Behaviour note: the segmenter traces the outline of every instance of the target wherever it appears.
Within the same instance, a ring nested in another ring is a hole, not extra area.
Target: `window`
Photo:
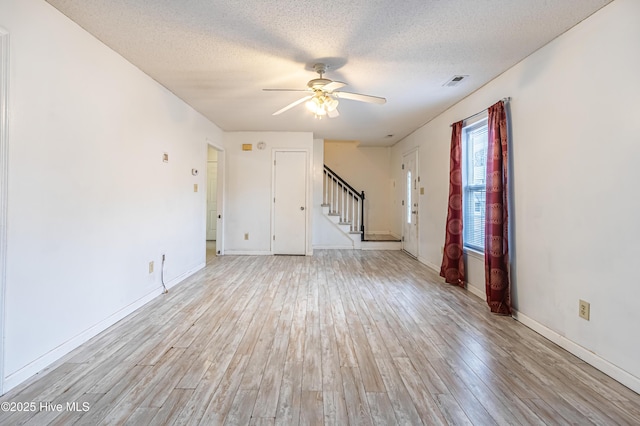
[[[475,122],[463,128],[462,135],[463,157],[463,201],[464,247],[484,252],[485,222],[486,162],[487,158],[488,132],[487,119]]]

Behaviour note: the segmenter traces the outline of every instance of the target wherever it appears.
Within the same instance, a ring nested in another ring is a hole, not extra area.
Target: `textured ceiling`
[[[366,145],[391,145],[602,7],[611,0],[352,0],[348,1],[270,0],[46,0],[52,5],[174,93],[226,131],[314,131],[314,137],[337,140],[357,140]],[[341,99],[338,118],[317,120],[301,105],[278,116],[270,115],[305,94],[292,92],[264,92],[263,88],[305,88],[308,80],[318,77],[311,68],[315,62],[326,62],[331,66],[325,77],[349,83],[341,90],[386,97],[386,105],[375,105]],[[458,87],[442,87],[455,74],[470,75]]]

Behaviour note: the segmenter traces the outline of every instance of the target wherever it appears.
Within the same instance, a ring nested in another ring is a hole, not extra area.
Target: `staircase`
[[[388,250],[401,250],[401,243],[398,241],[369,241],[365,238],[364,209],[365,195],[364,191],[357,191],[342,178],[325,165],[323,179],[323,197],[322,212],[341,232],[349,237],[353,242],[353,249]]]
[[[337,227],[353,241],[354,248],[360,248],[361,243],[364,238],[364,206],[365,194],[356,190],[343,179],[325,165],[323,179],[323,199],[322,210],[324,215],[328,217],[333,224]]]

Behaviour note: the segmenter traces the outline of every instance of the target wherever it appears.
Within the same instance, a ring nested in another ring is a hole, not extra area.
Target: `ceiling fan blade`
[[[327,116],[330,118],[334,118],[339,116],[340,115],[337,109],[334,109],[327,112]]]
[[[278,115],[302,103],[312,98],[314,96],[312,95],[308,95],[288,105],[272,114],[273,116]]]
[[[341,82],[337,81],[333,81],[329,83],[323,86],[322,85],[322,90],[329,93],[333,91],[341,88],[347,85],[348,84]]]
[[[364,102],[371,103],[382,104],[386,103],[386,99],[381,97],[360,94],[347,92],[333,92],[333,94],[339,98],[354,100]]]

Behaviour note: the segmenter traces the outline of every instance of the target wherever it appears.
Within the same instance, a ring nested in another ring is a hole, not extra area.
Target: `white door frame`
[[[218,165],[218,159],[217,161],[218,151],[208,145],[208,156],[214,150],[216,154],[215,162],[208,157],[207,164],[207,170],[206,174],[207,184],[206,189],[207,197],[207,212],[206,235],[207,241],[216,240],[217,236],[217,228],[218,216],[222,216],[218,213],[217,204],[217,191],[218,187],[217,183],[218,175],[217,171]],[[210,206],[211,201],[216,203],[215,218],[210,217]],[[213,173],[215,176],[215,185],[210,185]],[[212,186],[215,186],[215,192],[214,197],[211,197]],[[210,234],[210,228],[212,224],[215,228],[215,232]],[[212,165],[216,165],[212,174],[211,172]]]
[[[9,75],[9,34],[2,28],[0,28],[0,395],[4,394],[5,370],[4,372],[5,352],[4,344],[5,332],[5,305],[6,295],[7,235],[8,195],[8,171],[9,167],[8,150],[8,91],[9,87],[8,83]]]
[[[273,166],[275,162],[277,152],[303,152],[306,154],[305,173],[305,199],[306,204],[305,211],[305,255],[312,255],[312,252],[309,247],[311,217],[309,212],[312,210],[309,206],[313,206],[311,197],[312,193],[310,186],[311,185],[310,172],[312,165],[312,156],[308,149],[289,149],[280,148],[272,150],[272,166]],[[270,249],[272,256],[274,253],[274,238],[275,226],[275,204],[271,201],[271,234]],[[275,196],[276,178],[276,168],[272,167],[272,182],[271,200],[273,200]]]
[[[402,162],[404,166],[404,159],[411,155],[415,157],[415,167],[413,171],[415,175],[414,179],[418,182],[420,181],[419,168],[419,148],[417,147],[403,153]],[[402,246],[404,251],[405,233],[406,211],[407,206],[406,203],[407,194],[406,179],[406,173],[403,167],[402,179],[404,183],[403,187],[404,191],[403,196],[403,200],[405,200],[405,205],[403,205],[402,218],[402,231],[403,241]],[[419,190],[417,187],[415,200],[412,200],[413,203],[417,204],[416,208],[417,212],[416,217],[416,248],[415,257],[419,258],[419,221],[418,217],[420,210],[420,195]],[[415,254],[409,253],[413,256]]]
[[[221,144],[215,143],[207,139],[207,145],[210,146],[218,151],[217,187],[217,211],[218,221],[216,227],[216,255],[224,255],[225,250],[224,237],[225,233],[224,228],[226,208],[225,171],[224,173],[225,159],[225,149]],[[206,222],[206,216],[208,215],[207,208],[205,208],[205,224]],[[205,231],[205,239],[206,237],[206,229]]]

